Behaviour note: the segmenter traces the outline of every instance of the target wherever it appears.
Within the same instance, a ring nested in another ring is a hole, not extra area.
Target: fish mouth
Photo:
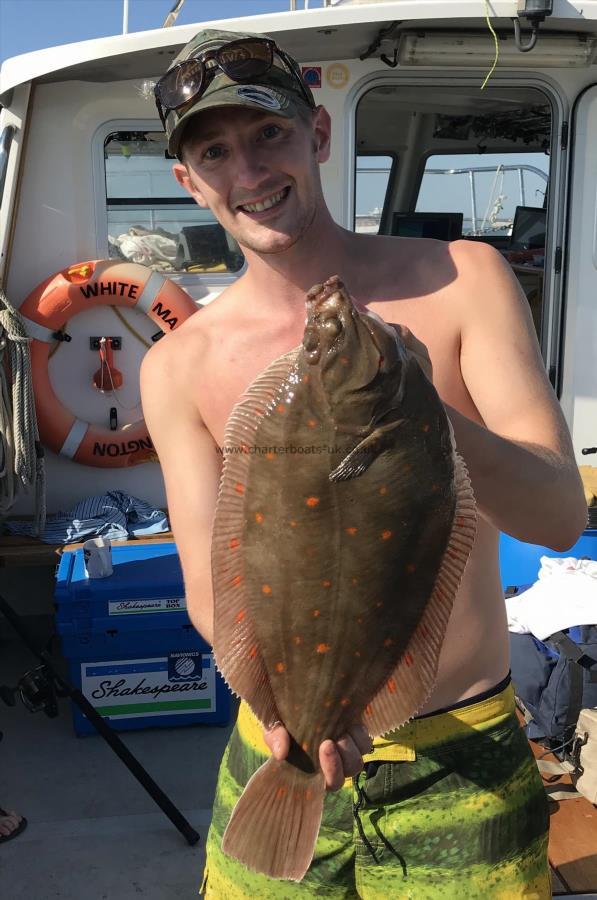
[[[325,282],[314,286],[306,295],[308,317],[303,339],[303,345],[306,361],[313,365],[318,363],[324,349],[329,350],[345,328],[339,314],[346,304],[343,292],[343,284],[338,276],[333,276]]]

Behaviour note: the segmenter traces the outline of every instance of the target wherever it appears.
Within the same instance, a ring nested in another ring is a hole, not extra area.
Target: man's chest
[[[262,330],[257,334],[249,334],[246,330],[237,338],[231,336],[224,344],[213,348],[206,363],[199,403],[203,420],[217,443],[222,445],[227,420],[235,404],[255,379],[276,359],[299,345],[303,333],[299,328],[292,334],[278,335]],[[441,298],[414,298],[408,300],[373,302],[368,307],[390,323],[406,325],[427,347],[433,364],[435,386],[445,402],[460,408],[471,403],[460,372],[460,328],[455,316],[441,306]]]

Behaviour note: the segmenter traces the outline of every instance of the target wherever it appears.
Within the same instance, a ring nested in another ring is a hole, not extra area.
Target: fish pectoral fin
[[[329,474],[329,480],[333,482],[344,481],[358,477],[366,471],[379,455],[393,443],[393,432],[406,420],[398,419],[378,427],[370,434],[355,446],[335,469]]]

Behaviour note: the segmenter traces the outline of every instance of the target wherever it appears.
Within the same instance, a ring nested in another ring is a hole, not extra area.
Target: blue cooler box
[[[587,529],[575,544],[568,550],[560,552],[538,545],[523,542],[502,533],[500,537],[500,567],[502,583],[504,589],[510,586],[519,586],[523,584],[530,584],[536,582],[540,566],[540,560],[542,556],[558,558],[569,557],[581,558],[586,557],[597,561],[597,529]]]
[[[57,571],[55,593],[57,631],[60,635],[63,653],[68,661],[70,678],[115,730],[191,724],[227,724],[230,713],[230,694],[221,676],[216,672],[210,647],[194,629],[187,614],[180,564],[174,543],[115,545],[112,549],[113,574],[105,578],[88,579],[85,575],[82,549],[66,552],[62,557]],[[95,728],[73,703],[74,728],[78,735],[94,734]]]

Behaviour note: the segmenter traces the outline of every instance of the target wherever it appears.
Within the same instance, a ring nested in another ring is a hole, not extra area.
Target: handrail
[[[0,207],[1,207],[7,171],[10,149],[16,131],[15,127],[11,125],[7,125],[3,130],[0,136]]]

